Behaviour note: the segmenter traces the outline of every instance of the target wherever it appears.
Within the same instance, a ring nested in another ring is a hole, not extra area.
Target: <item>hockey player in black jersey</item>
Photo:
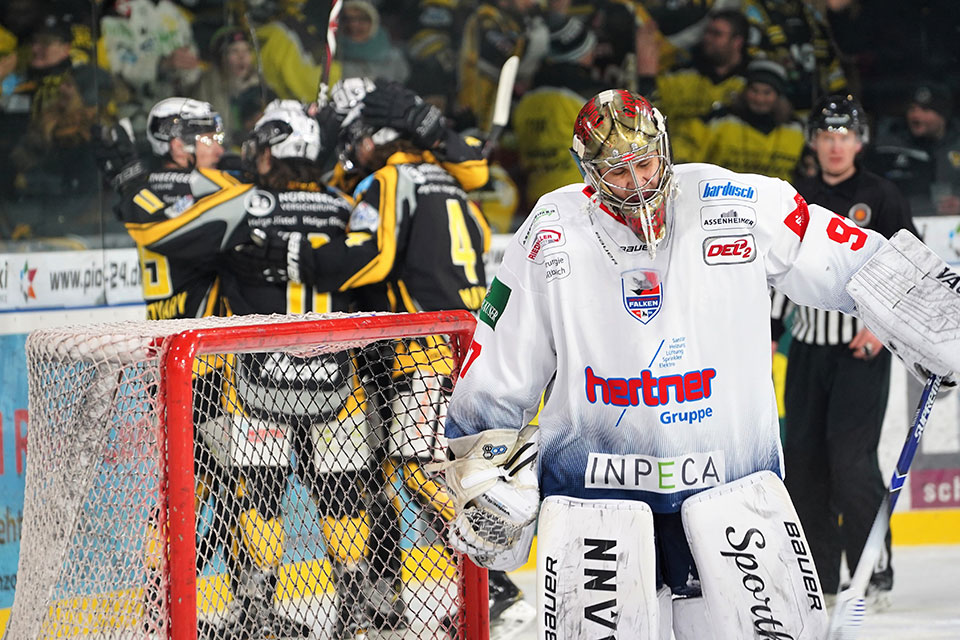
[[[143,276],[143,292],[150,320],[208,316],[219,312],[218,254],[245,220],[251,185],[241,183],[229,174],[215,168],[223,154],[221,118],[208,103],[178,96],[161,101],[152,108],[147,119],[147,137],[155,157],[151,164],[136,158],[127,134],[119,127],[103,133],[99,153],[100,165],[121,197],[115,211],[138,246]],[[225,418],[223,407],[233,369],[223,366],[224,358],[214,358],[195,362],[194,422],[200,435],[195,441],[196,502],[199,511],[215,495],[214,516],[202,535],[198,533],[198,572],[214,556],[213,539],[227,540],[223,552],[231,573],[232,604],[227,608],[226,625],[198,622],[198,636],[205,640],[227,640],[250,637],[238,623],[244,620],[259,579],[256,559],[271,555],[260,550],[264,537],[251,542],[249,532],[275,527],[268,501],[259,500],[244,487],[256,487],[274,479],[269,473],[249,474],[219,454],[213,441],[204,437],[204,426],[217,425]],[[308,627],[274,613],[262,620],[260,630],[285,637],[308,637]],[[148,611],[156,607],[150,604],[161,598],[162,585],[158,572],[145,596]],[[161,534],[154,520],[148,534],[147,548],[161,548]],[[282,556],[282,544],[269,550]],[[276,582],[260,581],[272,589]],[[155,573],[160,566],[148,566]],[[259,527],[246,526],[254,521]]]
[[[138,246],[143,277],[143,292],[149,319],[165,319],[212,315],[217,302],[217,255],[225,239],[244,217],[241,199],[234,197],[252,188],[216,167],[223,154],[223,129],[220,117],[208,103],[174,96],[158,102],[148,114],[146,135],[155,156],[154,167],[133,158],[125,167],[116,169],[114,184],[121,197],[115,211]],[[114,136],[122,136],[123,132],[115,129]]]
[[[368,625],[367,601],[371,599],[372,582],[367,575],[368,540],[371,529],[364,504],[363,486],[368,484],[370,454],[367,442],[366,399],[358,376],[356,354],[349,350],[336,353],[299,357],[283,353],[239,354],[226,377],[237,403],[228,406],[227,415],[239,422],[250,416],[283,430],[295,454],[297,475],[317,505],[338,598],[334,637],[338,640],[361,637]],[[342,242],[353,202],[323,182],[318,158],[322,145],[319,125],[296,100],[283,100],[270,103],[243,147],[243,163],[255,178],[255,188],[244,199],[248,216],[230,240],[230,244],[248,240],[252,229],[288,237],[300,237],[312,246]],[[232,264],[224,264],[221,277],[224,308],[228,314],[321,313],[353,310],[356,292],[332,292],[303,283],[266,278],[239,278]],[[255,500],[261,508],[249,518],[264,518],[263,525],[252,530],[265,532],[264,539],[283,536],[280,513],[289,461],[279,450],[269,457],[274,462],[246,475],[257,478]],[[271,619],[270,590],[261,594],[259,603],[251,601],[234,624],[240,628],[258,629],[258,619]],[[276,584],[278,565],[257,567],[264,577],[260,584]],[[270,544],[265,540],[249,540],[253,544]]]
[[[489,249],[490,230],[477,206],[467,198],[462,177],[455,178],[445,165],[437,164],[434,152],[424,150],[416,127],[403,124],[411,115],[398,107],[394,118],[385,117],[381,104],[417,104],[408,90],[392,85],[381,86],[368,82],[352,86],[349,99],[334,93],[334,102],[344,109],[341,140],[344,159],[365,174],[353,194],[356,201],[344,238],[316,247],[303,238],[296,242],[268,230],[255,236],[256,242],[237,247],[244,261],[241,269],[253,275],[308,284],[322,290],[343,292],[378,285],[383,286],[380,300],[367,296],[365,309],[414,312],[456,309],[477,310],[487,289],[482,254]],[[445,488],[426,480],[420,465],[431,460],[429,453],[406,442],[398,420],[392,420],[393,430],[385,436],[383,464],[388,489],[393,480],[402,483],[420,502],[448,522],[454,515]],[[442,361],[448,346],[437,340],[399,345],[388,398],[372,399],[380,408],[403,404],[403,395],[412,391],[410,376],[422,350],[430,362]],[[376,524],[373,573],[383,575],[392,569],[398,576],[399,536],[395,522]],[[491,618],[522,599],[521,592],[503,572],[490,571]],[[366,114],[366,90],[378,108],[372,118]]]

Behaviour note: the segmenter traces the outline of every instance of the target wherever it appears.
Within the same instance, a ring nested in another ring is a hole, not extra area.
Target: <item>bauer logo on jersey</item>
[[[512,291],[509,287],[503,284],[500,280],[495,277],[491,283],[489,290],[480,306],[479,315],[480,320],[495,330],[497,324],[505,309]]]
[[[704,260],[707,265],[721,265],[740,264],[752,262],[756,257],[756,248],[754,236],[750,234],[736,236],[716,236],[705,239],[703,244]]]
[[[253,216],[259,217],[267,215],[273,211],[276,203],[274,195],[268,191],[257,189],[252,189],[246,196],[244,200],[244,206],[247,213]]]
[[[658,313],[662,304],[662,286],[658,272],[651,270],[642,270],[638,269],[625,272],[621,275],[622,300],[628,313],[645,324],[651,321]]]
[[[543,260],[542,252],[549,248],[559,247],[565,244],[565,237],[562,227],[557,226],[537,230],[528,248],[527,258],[532,261],[540,264]]]
[[[700,211],[701,221],[701,227],[705,230],[721,230],[739,228],[752,228],[756,226],[757,216],[755,209],[742,205],[712,205],[702,207]]]
[[[646,491],[664,494],[687,490],[708,488],[722,484],[725,473],[723,450],[697,452],[675,457],[661,458],[643,455],[621,455],[589,452],[584,479],[584,487],[590,489],[616,489],[634,491]]]
[[[754,186],[728,180],[705,180],[700,182],[700,200],[706,200],[729,199],[738,199],[747,200],[753,202],[757,202],[757,192]]]

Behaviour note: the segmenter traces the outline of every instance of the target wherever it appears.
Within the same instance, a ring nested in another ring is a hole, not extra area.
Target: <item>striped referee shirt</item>
[[[858,171],[850,178],[836,185],[828,185],[819,177],[800,179],[794,185],[808,203],[818,204],[853,221],[859,226],[877,231],[888,239],[901,228],[919,236],[911,218],[909,204],[893,183],[864,169],[858,163]],[[771,306],[772,331],[774,339],[779,339],[784,329],[783,321],[793,312],[791,332],[793,338],[805,344],[833,346],[849,343],[865,325],[860,319],[837,311],[829,311],[795,304],[779,292],[773,292]]]
[[[793,312],[791,330],[792,338],[806,344],[825,345],[837,345],[850,343],[858,331],[865,327],[861,319],[836,311],[819,309],[795,304],[776,290],[773,295],[771,317],[775,321],[783,321]],[[776,329],[774,337],[778,337]]]

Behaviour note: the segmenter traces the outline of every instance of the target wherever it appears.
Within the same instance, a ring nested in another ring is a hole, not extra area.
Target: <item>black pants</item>
[[[841,553],[845,551],[851,573],[855,570],[871,527],[886,490],[878,465],[877,450],[889,389],[891,355],[886,349],[871,360],[854,359],[848,346],[815,346],[793,341],[790,347],[785,389],[786,422],[784,443],[785,483],[800,517],[825,593],[837,593],[839,584]],[[888,531],[885,550],[889,561],[890,536]]]

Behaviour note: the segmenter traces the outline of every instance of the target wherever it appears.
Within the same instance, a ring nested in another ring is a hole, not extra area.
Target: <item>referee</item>
[[[886,490],[878,465],[877,451],[889,389],[891,355],[859,319],[837,312],[797,306],[793,321],[785,388],[785,482],[802,522],[829,605],[839,586],[841,556],[844,551],[851,574],[855,570],[872,524]],[[860,167],[856,158],[869,138],[864,114],[854,97],[834,95],[822,99],[811,112],[807,126],[807,138],[819,161],[819,174],[796,181],[795,186],[808,203],[818,204],[847,217],[846,226],[870,228],[888,238],[904,227],[916,235],[907,202],[892,183]],[[884,556],[874,570],[868,592],[878,607],[887,603],[893,580],[888,531]],[[793,305],[776,293],[772,313],[775,340],[783,331],[782,320]]]

